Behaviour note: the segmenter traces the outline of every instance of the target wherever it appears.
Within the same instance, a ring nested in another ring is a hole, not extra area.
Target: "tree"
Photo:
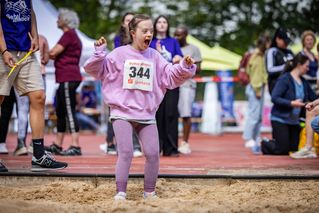
[[[224,47],[241,54],[250,46],[259,35],[265,31],[273,32],[279,26],[284,26],[293,33],[295,37],[299,37],[302,32],[306,29],[311,29],[316,32],[318,30],[319,16],[315,15],[319,13],[319,7],[318,0],[297,1],[295,0],[280,0],[276,1],[270,0],[204,0],[200,1],[196,0],[179,0],[178,2],[169,0],[100,0],[56,1],[50,0],[57,7],[66,7],[73,8],[79,15],[81,20],[80,29],[91,37],[96,38],[103,35],[112,40],[119,27],[121,17],[125,12],[130,11],[138,13],[146,13],[154,18],[161,14],[169,16],[170,26],[175,27],[180,24],[187,25],[193,35],[211,46],[218,44]]]

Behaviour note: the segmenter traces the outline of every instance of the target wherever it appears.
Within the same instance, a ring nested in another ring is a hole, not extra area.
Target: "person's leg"
[[[80,83],[81,82],[66,82],[65,85],[65,99],[67,116],[68,126],[69,126],[72,137],[72,146],[77,147],[79,147],[79,134],[78,136],[79,129],[78,120],[77,120],[75,115],[76,111],[76,90]]]
[[[318,117],[319,113],[319,106],[318,104],[315,108],[310,111],[307,110],[306,113],[306,120],[305,124],[306,132],[306,147],[313,147],[314,134],[314,130],[315,132],[317,128],[315,127],[318,125],[319,128],[319,123],[316,126],[316,120],[314,119],[317,119],[316,116]],[[312,126],[313,122],[315,124]],[[319,119],[317,120],[319,121]],[[316,128],[313,128],[314,127]]]
[[[163,150],[163,155],[168,156],[177,156],[178,152],[178,109],[177,109],[179,93],[179,88],[175,88],[177,89],[169,90],[167,92],[167,99],[165,107],[165,122],[166,126],[165,126],[167,134],[167,139],[164,143]]]
[[[180,117],[183,119],[183,142],[184,142],[188,143],[189,137],[191,130],[191,123],[192,109],[192,105],[195,99],[195,92],[196,94],[195,88],[194,88],[190,86],[183,86],[179,88],[179,92],[178,109]]]
[[[33,155],[37,158],[39,158],[44,155],[44,146],[43,142],[44,134],[44,111],[45,97],[44,90],[37,90],[39,91],[34,91],[30,92],[27,94],[29,98],[30,104],[30,123],[32,131],[33,148],[34,150]]]
[[[275,121],[271,121],[272,127],[272,134],[273,138],[276,142],[276,147],[273,154],[283,155],[287,155],[289,151],[290,143],[290,133],[288,125]]]
[[[17,146],[14,152],[14,155],[25,155],[27,154],[26,143],[25,145],[27,134],[28,126],[29,106],[29,100],[28,96],[19,96],[17,92],[16,94],[17,103],[18,109],[18,135]]]
[[[78,131],[79,133],[79,128],[78,121],[75,114],[76,114],[76,90],[80,83],[81,82],[65,82],[64,85],[65,108],[66,110],[67,123],[70,130],[72,139],[71,146],[66,150],[60,153],[63,155],[70,156],[78,155],[82,155],[81,149],[79,145],[79,136]]]
[[[143,150],[146,158],[144,176],[144,191],[147,192],[153,192],[155,191],[156,181],[158,176],[159,168],[159,158],[158,133],[157,128],[155,124],[151,124],[153,125],[140,125],[136,128],[143,147]]]
[[[187,143],[189,142],[189,138],[191,130],[191,117],[184,117],[182,118],[183,122],[183,141],[187,142]]]
[[[31,171],[39,171],[61,169],[67,167],[67,163],[55,161],[52,157],[44,152],[44,117],[45,95],[42,76],[41,76],[39,64],[37,62],[33,54],[20,65],[17,71],[18,75],[14,84],[15,88],[20,95],[26,95],[29,97],[30,105],[30,121],[32,133],[33,155],[31,163],[32,167]],[[17,54],[20,58],[25,56],[26,52],[21,54]]]
[[[130,166],[131,166],[131,162],[133,157],[133,150],[132,135],[133,131],[132,126],[128,121],[120,120],[114,120],[113,123],[113,127],[117,144],[118,158],[117,160],[115,173],[116,175],[116,191],[119,192],[126,192]]]
[[[300,138],[300,132],[301,128],[300,125],[290,125],[289,128],[290,135],[289,146],[289,152],[294,152],[298,151],[299,140]]]
[[[262,119],[264,103],[264,90],[265,92],[264,85],[261,89],[261,94],[260,98],[256,100],[258,107],[257,106],[256,118],[258,121],[255,126],[253,137],[256,142],[257,147],[258,146],[261,144],[259,144],[261,140],[261,136]]]
[[[12,87],[10,94],[10,96],[6,96],[3,102],[0,107],[1,108],[0,117],[0,153],[3,154],[7,154],[8,152],[6,145],[6,139],[7,137],[9,124],[13,110],[14,104],[16,101],[16,100],[13,88]]]
[[[108,120],[107,127],[107,134],[106,141],[108,145],[109,145],[113,144],[114,140],[113,142],[114,138],[114,132],[112,123],[109,121]]]
[[[315,133],[316,132],[318,135],[319,133],[319,115],[318,115],[312,119],[311,123],[311,127]],[[312,145],[313,147],[313,142]]]
[[[5,97],[10,95],[10,90],[12,89],[13,81],[15,80],[17,73],[17,72],[12,73],[12,74],[9,79],[7,76],[9,71],[9,67],[5,64],[2,57],[0,55],[0,109]],[[2,130],[6,138],[8,128],[8,123],[6,126],[5,124],[1,122],[0,125],[2,127],[4,127],[4,129]],[[7,172],[8,170],[5,166],[0,159],[0,172]],[[5,143],[1,143],[2,148],[1,152],[7,154],[8,152],[7,148],[5,147]],[[1,111],[3,110],[0,110],[0,117],[3,116],[3,115]],[[10,117],[6,117],[7,120],[10,119],[11,115],[11,113],[10,112]],[[5,141],[7,139],[5,138],[4,138]],[[4,115],[7,116],[9,115]]]
[[[251,85],[246,86],[246,94],[248,98],[248,102],[246,116],[244,129],[243,134],[243,138],[246,142],[245,146],[248,147],[252,147],[248,144],[250,140],[253,140],[255,144],[256,137],[255,139],[257,128],[259,127],[259,123],[261,123],[261,119],[260,115],[261,109],[260,100],[256,98],[255,92],[254,91]],[[253,143],[250,145],[254,145]]]
[[[310,158],[317,158],[317,154],[313,148],[314,144],[314,130],[316,133],[319,129],[319,115],[318,117],[319,111],[318,113],[319,106],[316,106],[313,110],[309,111],[306,112],[306,121],[305,125],[306,131],[306,142],[305,146],[290,155],[290,157],[297,159]],[[299,143],[299,134],[294,136],[294,138],[298,138],[298,142],[296,139],[295,141],[291,146],[291,150],[295,150],[298,149]]]
[[[66,133],[66,113],[65,92],[65,88],[64,90],[65,85],[64,84],[66,83],[60,83],[58,88],[56,92],[56,98],[55,96],[56,103],[56,107],[55,105],[56,110],[57,122],[57,131],[55,144],[52,144],[57,146],[58,149],[62,151],[62,147],[64,136],[65,131]]]
[[[156,120],[159,137],[159,152],[163,151],[164,154],[164,144],[167,139],[167,135],[165,121],[165,116],[166,112],[165,111],[165,107],[167,99],[167,94],[165,94],[163,99],[159,106],[159,107],[156,113]]]

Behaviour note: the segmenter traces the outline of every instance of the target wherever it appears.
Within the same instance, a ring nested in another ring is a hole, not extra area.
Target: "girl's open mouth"
[[[151,41],[150,39],[145,39],[144,42],[145,45],[149,46],[149,45]]]

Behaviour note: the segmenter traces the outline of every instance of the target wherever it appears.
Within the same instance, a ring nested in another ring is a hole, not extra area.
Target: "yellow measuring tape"
[[[26,55],[13,66],[10,71],[7,77],[9,77],[13,72],[18,65],[24,61],[27,57],[31,55],[33,51],[31,49]]]

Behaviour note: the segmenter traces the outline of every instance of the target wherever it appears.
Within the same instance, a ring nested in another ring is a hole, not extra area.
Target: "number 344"
[[[148,68],[146,68],[145,72],[143,67],[140,67],[137,71],[137,67],[132,66],[131,68],[130,66],[130,71],[132,72],[128,75],[132,78],[135,78],[137,76],[141,78],[146,77],[148,80],[150,77],[150,69]]]

